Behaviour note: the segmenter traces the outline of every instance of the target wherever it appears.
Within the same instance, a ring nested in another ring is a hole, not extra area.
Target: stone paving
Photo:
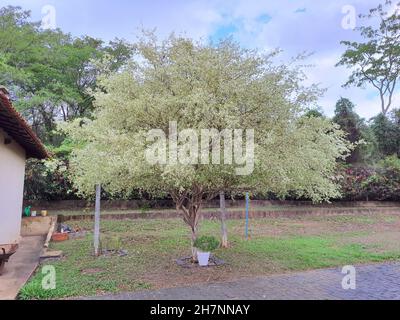
[[[343,290],[342,285],[342,280],[345,275],[341,272],[343,268],[336,268],[262,277],[242,279],[230,282],[198,285],[176,288],[170,288],[153,291],[145,291],[130,293],[125,293],[88,298],[85,299],[139,300],[265,300],[366,300],[400,300],[400,262],[380,264],[356,266],[356,289]]]
[[[0,276],[0,300],[11,300],[15,299],[20,289],[29,279],[39,263],[40,256],[45,240],[43,236],[30,236],[28,237],[23,237],[20,243],[17,251],[10,259],[8,263],[6,263],[4,272],[2,276]]]

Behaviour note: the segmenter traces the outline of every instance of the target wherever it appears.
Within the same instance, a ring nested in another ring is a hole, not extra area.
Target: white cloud
[[[250,47],[256,47],[263,50],[270,50],[279,47],[285,51],[284,57],[288,59],[304,51],[315,53],[308,61],[316,66],[306,72],[309,77],[308,83],[321,83],[321,87],[328,89],[324,97],[320,99],[319,103],[327,115],[332,115],[336,102],[341,96],[349,98],[357,105],[356,110],[362,117],[371,118],[380,112],[380,99],[376,97],[374,89],[368,86],[364,89],[358,88],[350,88],[346,89],[342,87],[350,75],[350,70],[343,67],[335,67],[345,49],[339,42],[343,40],[359,40],[358,34],[352,30],[343,29],[342,24],[343,15],[342,8],[346,5],[353,5],[357,14],[367,11],[377,5],[376,0],[363,0],[313,1],[309,0],[295,1],[271,1],[239,0],[214,10],[221,10],[225,25],[229,21],[241,21],[243,26],[235,34],[235,38],[244,45]],[[257,22],[257,17],[266,13],[273,18],[267,23]],[[394,101],[394,106],[399,106],[399,96]],[[362,23],[358,19],[356,24]]]
[[[286,52],[283,56],[286,60],[304,51],[316,53],[308,61],[316,66],[307,72],[310,82],[317,82],[329,90],[319,102],[326,114],[331,115],[336,101],[342,96],[347,97],[357,104],[357,110],[361,116],[368,118],[377,114],[380,110],[379,99],[372,95],[375,91],[369,87],[364,90],[357,88],[342,89],[341,85],[346,82],[350,70],[334,67],[344,49],[340,44],[341,40],[358,39],[356,32],[342,28],[341,24],[343,17],[342,8],[346,5],[354,6],[357,14],[367,11],[378,4],[377,0],[332,0],[328,1],[302,0],[261,1],[257,0],[198,0],[186,1],[182,0],[170,1],[155,0],[151,2],[120,0],[111,4],[105,0],[71,0],[67,2],[61,1],[33,0],[0,0],[0,5],[18,4],[28,9],[32,9],[35,19],[41,18],[40,11],[43,4],[55,2],[57,10],[57,22],[62,29],[76,35],[87,34],[107,39],[117,36],[133,40],[139,27],[152,28],[156,27],[161,37],[165,37],[173,31],[180,33],[185,32],[189,37],[209,39],[221,26],[234,25],[235,37],[242,45],[263,50],[271,50],[279,46]],[[271,20],[259,19],[263,15],[271,16]],[[398,96],[393,106],[400,106]]]

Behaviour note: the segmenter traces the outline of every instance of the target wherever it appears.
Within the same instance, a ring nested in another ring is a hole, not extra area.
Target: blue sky
[[[357,112],[367,119],[377,114],[380,110],[378,98],[374,91],[368,87],[364,89],[356,88],[344,89],[340,86],[346,81],[349,71],[344,68],[336,68],[335,65],[344,49],[340,44],[340,40],[357,40],[358,36],[353,30],[342,28],[342,21],[347,14],[343,12],[344,6],[352,6],[357,14],[364,12],[382,2],[378,0],[282,0],[278,1],[268,0],[175,0],[167,1],[155,0],[149,1],[128,0],[0,0],[0,5],[19,5],[32,11],[33,20],[42,20],[42,8],[46,5],[53,5],[56,11],[56,22],[58,27],[77,36],[85,34],[109,40],[115,37],[135,40],[140,28],[156,28],[161,37],[167,36],[172,31],[207,40],[216,40],[229,35],[246,47],[264,50],[271,50],[278,47],[284,50],[283,59],[287,59],[305,51],[314,53],[306,62],[315,65],[312,69],[308,70],[309,82],[321,83],[321,86],[328,89],[324,97],[319,102],[326,115],[332,115],[335,103],[340,96],[348,97],[356,104]],[[400,108],[400,97],[398,89],[394,105]],[[362,23],[357,19],[356,24]]]

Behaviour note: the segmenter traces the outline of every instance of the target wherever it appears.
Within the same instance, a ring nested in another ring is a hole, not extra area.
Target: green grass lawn
[[[187,269],[177,266],[174,259],[190,255],[189,230],[180,219],[152,220],[103,220],[101,225],[103,242],[111,243],[107,239],[117,239],[120,246],[128,251],[128,256],[103,256],[96,258],[92,256],[92,221],[71,221],[69,225],[89,230],[86,238],[51,244],[52,249],[63,251],[65,256],[62,260],[46,263],[54,266],[57,273],[57,289],[46,291],[41,288],[42,278],[41,267],[20,292],[20,299],[44,299],[99,295],[99,294],[188,285],[203,282],[225,281],[239,278],[344,265],[386,261],[400,258],[400,244],[397,242],[400,222],[399,215],[361,215],[357,214],[323,217],[275,218],[255,219],[250,222],[251,240],[244,240],[244,221],[234,220],[228,221],[230,248],[216,250],[215,255],[226,261],[226,265],[220,267]],[[220,225],[218,221],[209,221],[203,220],[199,234],[219,236]]]

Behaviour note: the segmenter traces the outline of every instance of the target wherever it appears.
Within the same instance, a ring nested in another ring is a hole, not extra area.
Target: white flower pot
[[[199,266],[208,266],[209,259],[210,255],[210,252],[205,252],[197,251],[197,255]]]

